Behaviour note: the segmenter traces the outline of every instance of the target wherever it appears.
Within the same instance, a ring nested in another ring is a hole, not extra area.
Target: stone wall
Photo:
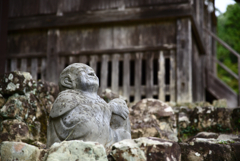
[[[48,116],[55,98],[58,93],[58,87],[54,84],[46,82],[38,81],[33,80],[31,74],[24,72],[19,72],[15,72],[5,73],[0,79],[0,139],[0,143],[3,141],[19,141],[39,146],[45,146],[46,140],[47,124]]]

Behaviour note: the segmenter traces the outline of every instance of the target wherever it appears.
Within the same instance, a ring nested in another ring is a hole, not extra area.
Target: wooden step
[[[207,90],[214,96],[218,99],[226,99],[229,108],[236,108],[238,105],[238,97],[236,93],[227,85],[223,82],[215,75],[213,73],[207,72],[206,72],[207,80],[206,79],[207,86]]]

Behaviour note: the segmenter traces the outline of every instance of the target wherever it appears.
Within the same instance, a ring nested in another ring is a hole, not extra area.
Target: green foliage
[[[239,53],[240,53],[240,4],[238,3],[233,4],[235,5],[230,5],[227,7],[227,11],[225,13],[218,16],[218,27],[217,25],[218,33],[218,37],[219,37],[228,44],[235,50]],[[217,43],[217,55],[218,59],[222,62],[228,67],[235,73],[237,74],[238,72],[238,61],[236,56],[235,56],[231,53],[225,48],[221,45]],[[220,78],[237,92],[238,92],[238,81],[235,79],[223,69],[219,66],[218,67],[218,75]]]

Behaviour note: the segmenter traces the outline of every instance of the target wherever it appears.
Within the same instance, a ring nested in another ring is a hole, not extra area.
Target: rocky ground
[[[240,160],[240,138],[238,132],[240,129],[240,108],[231,109],[225,108],[227,103],[223,100],[214,102],[213,105],[204,102],[196,103],[177,104],[172,102],[168,104],[156,99],[144,99],[135,104],[129,106],[131,125],[132,140],[124,140],[115,144],[109,149],[104,149],[103,146],[97,143],[78,141],[69,141],[55,144],[50,148],[46,150],[46,136],[48,116],[55,98],[58,94],[58,90],[57,86],[51,83],[32,80],[30,73],[20,72],[5,73],[0,79],[0,161],[21,160],[37,160],[41,161],[50,160],[100,160],[119,161],[123,160],[130,161],[143,161],[147,160],[168,161],[222,161],[220,160],[235,161]],[[108,101],[119,96],[107,89],[101,96]]]

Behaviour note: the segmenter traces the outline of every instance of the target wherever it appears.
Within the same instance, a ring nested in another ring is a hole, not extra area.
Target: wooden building
[[[50,81],[57,82],[61,70],[68,65],[75,62],[82,62],[90,65],[96,72],[100,79],[100,90],[108,88],[123,95],[131,101],[137,101],[142,98],[149,97],[158,98],[164,101],[189,102],[203,101],[206,100],[206,94],[216,98],[226,98],[230,101],[229,106],[237,106],[237,95],[219,81],[216,75],[216,65],[213,59],[215,56],[215,41],[211,35],[206,30],[215,34],[216,28],[216,18],[214,12],[214,0],[203,1],[199,0],[91,0],[9,0],[8,45],[8,52],[5,71],[20,70],[30,72],[34,78]],[[227,90],[228,94],[224,91],[219,95],[219,87],[224,90]]]

